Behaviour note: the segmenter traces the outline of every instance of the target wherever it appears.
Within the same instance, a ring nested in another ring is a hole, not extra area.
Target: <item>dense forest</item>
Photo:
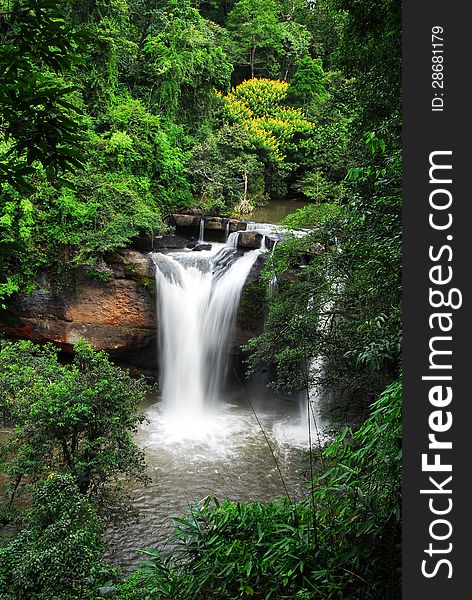
[[[305,500],[235,503],[211,498],[175,522],[180,548],[168,557],[149,549],[146,562],[127,577],[104,560],[106,525],[131,510],[120,485],[124,478],[147,481],[144,454],[132,437],[142,419],[140,405],[151,385],[133,377],[82,340],[77,343],[73,359],[64,361],[55,346],[0,339],[1,492],[0,519],[0,598],[228,599],[233,598],[388,600],[400,595],[401,347],[401,5],[390,0],[61,0],[0,0],[0,319],[6,327],[16,322],[16,297],[33,292],[44,269],[66,287],[80,274],[100,280],[104,258],[138,239],[170,231],[166,216],[175,212],[240,217],[281,198],[303,200],[306,206],[285,218],[284,227],[307,231],[278,245],[261,274],[266,287],[276,276],[279,291],[269,296],[265,331],[246,345],[249,372],[264,362],[274,371],[273,388],[293,394],[314,385],[356,407],[364,419],[359,428],[346,429],[322,452],[320,468],[312,475]],[[326,368],[314,374],[300,366],[314,356],[324,356]],[[330,328],[319,328],[319,319],[328,306],[333,315]],[[311,257],[300,269],[300,255]]]

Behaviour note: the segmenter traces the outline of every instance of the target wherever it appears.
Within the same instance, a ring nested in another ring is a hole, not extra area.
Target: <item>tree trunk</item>
[[[256,47],[256,43],[254,39],[253,41],[253,46],[250,51],[250,61],[251,75],[251,79],[253,79],[255,75],[255,61]]]

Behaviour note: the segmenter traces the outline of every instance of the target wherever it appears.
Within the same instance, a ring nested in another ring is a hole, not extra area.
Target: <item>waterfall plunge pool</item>
[[[155,396],[150,398],[144,408],[148,421],[141,426],[136,436],[136,442],[144,449],[151,482],[146,486],[128,484],[125,489],[130,494],[133,506],[139,513],[139,521],[122,525],[114,525],[107,533],[108,550],[106,558],[128,572],[146,557],[137,549],[165,549],[167,540],[173,532],[172,519],[188,511],[190,506],[210,496],[232,500],[255,500],[268,501],[286,496],[286,492],[270,449],[259,424],[247,400],[248,393],[258,418],[269,440],[283,477],[285,485],[293,502],[305,497],[309,466],[306,451],[308,444],[308,430],[297,402],[276,395],[265,389],[226,389],[219,405],[196,420],[184,422],[166,416],[161,399]],[[313,432],[313,447],[318,445]]]

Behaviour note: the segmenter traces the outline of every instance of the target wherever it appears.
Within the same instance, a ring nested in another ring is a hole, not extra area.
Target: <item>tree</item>
[[[238,67],[249,67],[250,78],[257,76],[277,76],[280,67],[277,57],[282,49],[282,32],[279,21],[280,7],[276,0],[239,0],[228,16],[227,25],[230,43],[230,57]]]
[[[15,0],[11,2],[1,1],[0,6],[0,182],[8,182],[16,188],[29,189],[26,176],[34,172],[33,164],[37,162],[43,165],[51,177],[55,178],[60,172],[72,170],[82,166],[82,158],[79,152],[81,136],[78,104],[73,97],[74,87],[62,77],[71,67],[76,58],[80,37],[64,19],[61,5],[51,0]]]
[[[103,352],[96,352],[83,341],[78,341],[75,348],[76,354],[71,366],[59,363],[58,350],[50,345],[40,347],[28,342],[2,342],[0,352],[0,376],[2,380],[2,390],[0,394],[3,416],[15,424],[14,435],[1,446],[6,468],[12,484],[10,504],[25,479],[33,483],[46,479],[51,472],[71,473],[80,492],[94,498],[103,507],[116,500],[118,478],[124,474],[144,482],[146,481],[144,455],[134,442],[132,434],[145,417],[138,411],[139,405],[150,389],[142,380],[135,380],[120,369],[112,365]]]
[[[375,131],[379,137],[385,140],[387,147],[400,147],[401,115],[401,33],[402,21],[401,4],[392,0],[331,0],[336,11],[344,11],[344,22],[338,47],[334,56],[337,66],[348,76],[356,78],[356,96],[359,109],[357,113],[355,136],[360,140],[366,131]]]
[[[200,198],[202,208],[205,212],[214,213],[220,212],[226,214],[241,205],[246,206],[264,201],[264,164],[257,152],[257,148],[251,142],[246,129],[239,123],[222,125],[213,136],[208,136],[200,143],[194,146],[189,168],[197,192]]]
[[[36,486],[32,506],[25,514],[23,527],[16,537],[0,550],[0,586],[4,600],[23,600],[36,599],[49,600],[53,598],[84,598],[87,592],[91,593],[111,573],[111,569],[102,563],[101,559],[105,546],[102,536],[103,526],[89,500],[80,493],[72,475],[51,473],[47,480]]]
[[[189,124],[193,124],[196,117],[205,116],[211,107],[211,92],[214,88],[225,91],[229,88],[232,67],[215,34],[215,26],[205,21],[195,9],[191,8],[188,1],[176,3],[169,0],[154,18],[144,39],[137,58],[140,66],[139,84],[145,93],[145,100],[149,109],[172,118],[183,116]]]
[[[233,121],[242,124],[253,144],[265,153],[270,160],[277,161],[283,161],[287,153],[296,147],[299,140],[310,135],[314,130],[314,124],[307,119],[301,109],[289,107],[284,104],[289,84],[285,81],[255,78],[244,82],[237,86],[227,95],[223,97],[227,117]]]
[[[305,107],[311,103],[316,99],[322,97],[326,94],[324,87],[325,76],[320,59],[313,59],[309,56],[304,56],[298,63],[287,92],[287,100],[297,106]]]
[[[280,59],[280,75],[282,79],[287,80],[292,76],[297,64],[305,57],[307,57],[312,36],[306,26],[293,20],[289,20],[281,23],[280,27],[282,35],[282,51]]]

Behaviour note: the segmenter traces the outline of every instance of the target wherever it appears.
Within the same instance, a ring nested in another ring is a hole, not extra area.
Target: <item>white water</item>
[[[202,243],[204,242],[204,238],[205,222],[203,218],[201,219],[200,219],[198,243]]]
[[[238,245],[239,233],[241,232],[237,231],[229,234],[226,242],[227,246],[232,248],[237,249]]]
[[[173,533],[172,518],[188,511],[191,504],[198,503],[208,495],[231,500],[260,500],[264,502],[286,496],[286,487],[295,502],[306,495],[305,477],[308,471],[307,461],[297,448],[306,446],[293,425],[299,421],[294,403],[269,391],[250,386],[243,391],[235,388],[226,388],[221,402],[214,412],[190,431],[190,424],[184,433],[179,426],[171,427],[165,410],[158,398],[149,398],[149,404],[144,407],[148,421],[140,426],[135,440],[145,451],[151,483],[145,487],[140,484],[126,486],[140,515],[140,523],[133,522],[126,528],[119,522],[108,531],[107,537],[110,547],[107,558],[127,571],[139,560],[145,558],[136,548],[155,548],[169,551],[165,541]],[[250,397],[264,430],[270,441],[284,479],[284,485],[264,436],[247,401]]]
[[[300,404],[301,416],[302,421],[306,423],[313,444],[318,445],[322,445],[332,440],[331,423],[324,416],[322,408],[324,398],[321,387],[318,382],[323,375],[325,367],[325,356],[318,355],[311,358],[308,362],[308,388],[306,394],[303,394],[302,400]],[[319,333],[324,334],[330,326],[333,318],[333,311],[335,304],[333,300],[326,301],[328,302],[323,302],[319,310],[317,329]],[[314,298],[311,298],[308,303],[307,310],[313,310],[314,306]]]
[[[233,327],[242,287],[260,251],[255,249],[238,258],[235,248],[214,244],[212,250],[197,253],[183,252],[164,255],[159,253],[152,255],[156,268],[156,285],[158,292],[160,378],[164,417],[171,428],[176,427],[182,436],[194,435],[211,416],[211,411],[218,402],[228,363],[228,343]]]

